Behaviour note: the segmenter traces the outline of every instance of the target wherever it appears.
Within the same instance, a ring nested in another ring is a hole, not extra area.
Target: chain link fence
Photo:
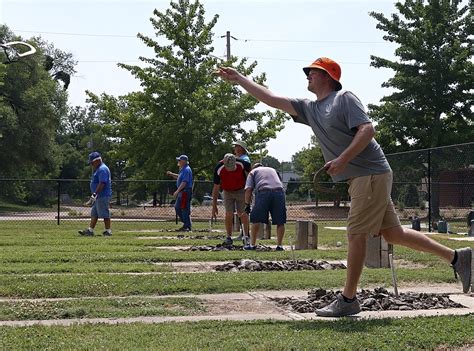
[[[474,142],[458,145],[400,153],[388,154],[387,157],[394,173],[394,182],[392,192],[392,198],[403,224],[412,225],[426,231],[437,231],[439,224],[454,232],[467,232],[467,220],[474,206]],[[90,211],[84,204],[90,195],[89,180],[67,179],[0,179],[0,221],[48,220],[57,222],[77,220],[88,220]],[[175,221],[174,200],[172,195],[176,188],[175,181],[169,180],[114,180],[113,185],[113,198],[111,204],[112,221],[132,221],[136,220],[153,221]],[[287,202],[288,220],[314,220],[320,225],[330,225],[337,220],[340,227],[348,215],[350,200],[347,194],[347,183],[333,183],[324,174],[319,183],[319,190],[315,192],[313,180],[291,179],[284,183]],[[211,216],[211,205],[212,181],[196,180],[193,192],[191,216],[193,221],[209,221]],[[224,221],[224,206],[220,203],[218,220]]]
[[[472,211],[474,207],[474,143],[462,144],[401,153],[388,154],[387,158],[393,170],[394,176],[394,185],[392,191],[392,198],[400,215],[401,220],[414,220],[420,223],[421,229],[438,231],[466,232],[469,225],[468,219],[473,217]],[[449,223],[453,225],[449,231]],[[444,228],[438,228],[441,224]]]

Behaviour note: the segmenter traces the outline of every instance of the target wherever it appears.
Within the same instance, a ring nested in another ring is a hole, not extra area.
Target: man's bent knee
[[[385,228],[387,229],[382,229],[380,232],[382,236],[387,242],[392,244],[397,242],[400,237],[401,236],[405,233],[403,227],[401,226],[394,226],[396,227]]]

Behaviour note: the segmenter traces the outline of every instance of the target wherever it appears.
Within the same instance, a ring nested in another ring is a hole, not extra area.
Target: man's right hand
[[[250,215],[251,211],[251,206],[248,202],[248,204],[246,204],[245,208],[245,212]]]
[[[238,71],[233,68],[229,67],[219,67],[219,69],[215,72],[222,78],[228,81],[237,83],[239,78],[241,75]]]
[[[96,192],[95,194],[94,192],[90,197],[88,201],[84,204],[87,206],[93,206],[96,200],[97,196]]]
[[[218,214],[218,210],[217,205],[214,205],[213,203],[212,209],[211,218],[216,218]]]

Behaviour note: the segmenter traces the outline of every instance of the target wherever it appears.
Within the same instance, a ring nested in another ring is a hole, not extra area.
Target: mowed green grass
[[[177,233],[161,231],[174,228],[174,223],[135,222],[113,222],[113,237],[81,237],[76,232],[88,223],[62,221],[60,227],[54,222],[33,221],[13,222],[0,222],[0,297],[8,301],[0,301],[0,320],[17,320],[40,319],[194,315],[202,313],[205,309],[197,298],[179,297],[184,294],[239,292],[256,290],[307,289],[318,287],[340,289],[345,281],[345,270],[277,272],[240,272],[176,273],[168,263],[191,261],[226,261],[246,258],[268,260],[314,259],[345,260],[347,245],[344,231],[324,230],[324,224],[319,226],[319,244],[322,250],[311,250],[276,252],[254,252],[238,251],[222,252],[174,251],[159,249],[164,246],[217,245],[221,240],[183,239],[173,238]],[[65,327],[0,327],[0,349],[94,349],[221,350],[388,349],[431,349],[441,345],[458,346],[474,343],[473,316],[407,319],[392,321],[369,321],[345,320],[334,323],[322,322],[204,322],[156,325],[137,324],[123,325],[88,325]],[[396,247],[395,254],[396,258],[423,264],[425,269],[397,269],[399,285],[408,282],[430,283],[455,282],[452,270],[446,263],[430,255]],[[361,281],[361,286],[391,286],[390,269],[365,269]],[[467,246],[461,242],[447,240],[447,236],[439,236],[435,239],[453,248]],[[286,245],[294,242],[295,224],[291,223],[287,226]],[[194,229],[207,229],[208,223],[194,223]],[[23,300],[21,299],[74,298],[66,300]],[[151,298],[158,295],[177,295],[170,298]],[[344,226],[343,222],[331,222],[328,226]],[[260,242],[274,247],[274,240]],[[187,235],[207,235],[196,231]],[[397,343],[390,339],[390,335],[397,336]],[[436,329],[436,338],[428,336]],[[102,226],[99,222],[98,234]],[[224,229],[220,223],[217,228]]]
[[[444,316],[407,319],[361,320],[347,318],[332,322],[326,321],[298,321],[284,322],[276,321],[228,322],[216,321],[208,322],[151,324],[135,323],[127,325],[76,325],[65,327],[51,327],[39,326],[15,328],[9,327],[0,328],[0,342],[4,350],[163,350],[198,350],[267,351],[308,350],[448,350],[470,350],[474,345],[474,316]]]

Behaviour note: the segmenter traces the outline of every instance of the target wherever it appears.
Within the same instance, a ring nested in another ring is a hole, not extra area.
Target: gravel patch
[[[368,290],[362,289],[357,295],[362,311],[376,311],[397,310],[401,311],[414,310],[426,310],[456,308],[463,308],[464,306],[451,300],[448,294],[422,293],[416,293],[410,292],[404,293],[400,293],[398,297],[384,288],[380,287],[373,290]],[[317,309],[322,308],[332,302],[341,291],[335,291],[319,288],[309,291],[307,297],[299,298],[290,297],[278,298],[269,298],[279,305],[290,309],[299,313],[312,313]]]
[[[181,239],[197,239],[216,240],[224,240],[226,237],[226,235],[195,235],[191,236],[187,235],[179,234],[176,237],[176,238]]]
[[[311,259],[290,261],[289,260],[283,261],[262,261],[258,260],[242,259],[213,267],[217,271],[228,271],[232,272],[245,271],[283,271],[306,270],[323,270],[346,269],[345,265],[341,263],[330,263],[326,261],[316,261]]]
[[[243,245],[227,245],[219,244],[215,246],[210,245],[196,246],[192,246],[182,250],[185,251],[243,251]],[[257,245],[255,252],[256,251],[261,251],[259,252],[268,251],[274,251],[276,250],[268,246],[263,245]]]

